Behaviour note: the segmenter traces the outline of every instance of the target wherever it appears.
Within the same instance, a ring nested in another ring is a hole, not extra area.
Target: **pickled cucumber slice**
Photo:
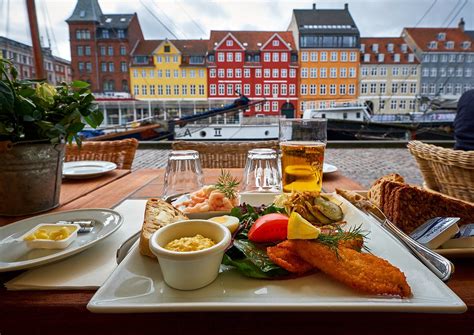
[[[315,197],[314,202],[315,207],[326,217],[331,220],[335,221],[339,221],[343,219],[343,212],[341,208],[336,204],[321,197]]]

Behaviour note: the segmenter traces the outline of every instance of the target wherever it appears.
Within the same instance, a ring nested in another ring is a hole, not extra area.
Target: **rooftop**
[[[103,14],[102,13],[98,0],[78,0],[75,8],[72,14],[65,22],[89,21],[93,21],[100,22]]]
[[[296,49],[292,33],[288,31],[221,31],[211,30],[210,37],[208,46],[208,50],[213,50],[229,33],[233,35],[244,47],[248,51],[259,51],[262,47],[266,43],[277,33],[288,45],[292,50],[296,50]]]
[[[418,48],[423,51],[428,52],[474,52],[473,42],[470,36],[464,32],[459,28],[405,28],[403,33],[405,33],[412,37]]]
[[[207,51],[208,40],[167,40],[171,43],[184,55],[200,55],[204,56]],[[161,43],[166,40],[141,40],[138,44],[134,51],[132,55],[145,55],[143,56],[151,55]]]
[[[361,55],[369,54],[371,58],[366,62],[362,55],[360,59],[362,64],[418,64],[419,62],[412,51],[401,37],[384,37],[380,38],[361,38]],[[396,55],[398,54],[399,60],[396,62]],[[364,45],[364,50],[362,50],[362,45]]]

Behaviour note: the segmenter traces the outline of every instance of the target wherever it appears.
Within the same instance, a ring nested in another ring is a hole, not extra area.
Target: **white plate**
[[[404,299],[361,294],[331,279],[322,273],[289,280],[262,280],[247,278],[236,271],[223,268],[223,271],[213,283],[201,289],[193,291],[181,291],[170,288],[164,282],[158,263],[150,258],[141,255],[136,247],[126,257],[92,298],[87,307],[91,312],[112,313],[166,312],[177,311],[354,311],[382,311],[415,312],[460,313],[466,311],[466,305],[441,281],[380,227],[375,221],[362,213],[342,198],[335,196],[342,204],[347,220],[351,226],[362,224],[365,230],[370,230],[370,239],[366,242],[373,253],[388,260],[404,272],[413,292],[413,297]]]
[[[113,162],[101,161],[75,161],[71,162],[64,162],[63,167],[63,176],[67,178],[74,179],[79,179],[96,177],[116,169],[117,165]]]
[[[16,222],[0,228],[0,272],[17,270],[35,267],[56,261],[70,256],[80,252],[94,245],[114,232],[122,225],[123,219],[122,215],[115,211],[107,209],[84,209],[78,210],[60,212],[37,216]],[[41,223],[54,223],[61,220],[76,220],[79,219],[95,219],[97,223],[91,232],[77,235],[79,236],[65,249],[28,249],[25,242],[16,240],[26,232]]]
[[[323,164],[323,174],[326,174],[335,172],[339,169],[335,166],[330,164],[324,163]]]
[[[444,256],[449,258],[460,257],[474,257],[474,248],[453,248],[447,249],[449,248],[445,249],[439,249],[433,250],[436,252]]]
[[[229,214],[229,211],[208,211],[210,212],[190,213],[185,215],[190,219],[208,219],[214,217],[225,215]],[[175,199],[172,196],[169,201],[175,206],[176,203],[180,203],[184,201],[189,200],[191,194],[187,193],[182,195],[181,195]]]

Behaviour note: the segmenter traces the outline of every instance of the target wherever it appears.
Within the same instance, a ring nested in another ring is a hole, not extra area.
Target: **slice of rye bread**
[[[386,181],[392,181],[397,182],[404,183],[404,181],[403,177],[397,174],[393,173],[392,174],[386,175],[379,178],[375,181],[369,189],[367,193],[367,198],[375,205],[380,208],[382,208],[382,186],[385,180]]]
[[[407,184],[397,182],[389,181],[387,181],[384,190],[385,193],[383,198],[385,203],[384,204],[383,210],[386,216],[391,220],[392,220],[395,214],[394,212],[395,202],[395,192],[400,189],[407,186]]]
[[[149,241],[152,234],[159,229],[167,225],[180,220],[188,220],[187,216],[167,202],[163,200],[155,198],[150,198],[147,202],[145,209],[145,214],[139,244],[139,249],[141,254],[152,258],[157,258],[151,251],[149,247]]]
[[[394,198],[395,206],[393,210],[394,216],[393,221],[400,229],[409,234],[415,229],[429,219],[439,216],[444,216],[459,217],[462,219],[457,223],[460,225],[471,223],[474,218],[474,205],[461,200],[458,200],[424,190],[420,188],[412,186],[407,186],[396,190]]]

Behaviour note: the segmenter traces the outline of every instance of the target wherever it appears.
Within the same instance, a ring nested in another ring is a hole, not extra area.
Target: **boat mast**
[[[27,9],[32,42],[35,67],[36,77],[38,79],[44,79],[45,77],[43,58],[42,53],[39,34],[37,18],[36,13],[35,0],[26,0]]]

